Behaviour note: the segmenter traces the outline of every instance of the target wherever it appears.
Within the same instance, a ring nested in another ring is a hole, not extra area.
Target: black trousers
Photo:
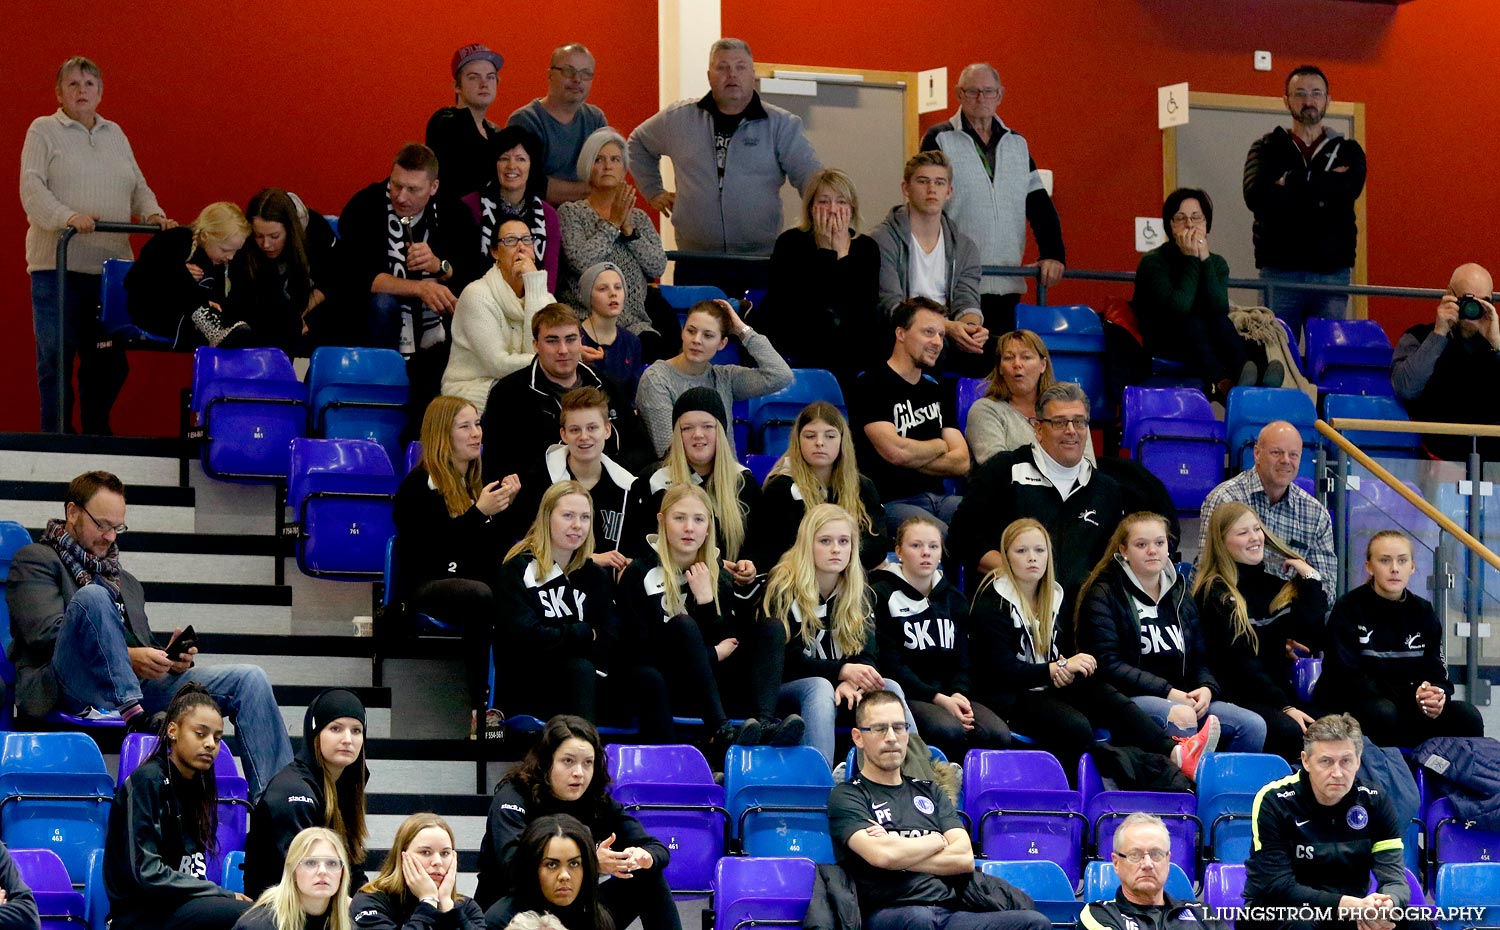
[[[1484,735],[1483,720],[1477,708],[1465,701],[1447,700],[1438,718],[1429,718],[1421,712],[1413,695],[1409,700],[1398,703],[1384,697],[1376,697],[1350,703],[1345,709],[1359,721],[1365,734],[1378,746],[1414,747],[1429,738],[1437,736],[1480,737]]]
[[[1131,746],[1166,755],[1176,744],[1145,712],[1114,687],[1095,677],[1081,678],[1061,689],[1051,688],[1044,691],[1024,691],[1016,696],[1007,718],[1013,730],[1026,735],[1054,752],[1072,781],[1080,756],[1095,744],[1094,733],[1095,728],[1109,729],[1114,745]]]
[[[470,708],[483,712],[488,703],[488,664],[494,636],[493,618],[495,614],[493,592],[488,584],[470,579],[446,578],[423,583],[414,593],[411,609],[447,623],[461,626],[465,677]]]
[[[238,920],[251,906],[250,902],[227,896],[190,898],[170,911],[153,910],[145,912],[114,906],[111,916],[111,927],[117,930],[196,930],[231,930]]]
[[[1006,724],[993,710],[971,699],[974,716],[974,730],[965,730],[957,718],[947,710],[935,704],[922,701],[908,700],[908,706],[923,738],[929,745],[938,747],[952,760],[960,760],[969,748],[990,749],[1008,749],[1012,743],[1010,731]]]
[[[627,879],[612,877],[604,881],[598,888],[599,903],[608,910],[617,928],[626,928],[639,917],[643,930],[681,930],[680,918],[669,887],[659,865],[648,870],[635,872]]]
[[[630,662],[613,666],[602,678],[590,657],[521,655],[510,657],[503,668],[497,664],[497,691],[504,696],[502,709],[506,714],[529,714],[545,720],[560,713],[580,716],[598,725],[627,725],[633,717],[639,730],[638,740],[652,745],[676,741],[667,686],[658,669]],[[600,707],[610,709],[601,716]]]
[[[763,722],[774,719],[784,669],[786,638],[782,623],[759,619],[737,625],[740,645],[730,657],[716,666],[715,673],[725,705],[731,716],[757,719]]]
[[[1257,714],[1265,720],[1267,733],[1262,752],[1280,756],[1293,765],[1300,764],[1300,756],[1303,746],[1303,732],[1298,723],[1275,706],[1259,704],[1249,704],[1241,703],[1241,707]],[[1310,706],[1299,708],[1315,719],[1323,715],[1323,711]]]
[[[638,659],[658,670],[666,682],[672,710],[681,716],[700,716],[711,732],[716,731],[727,719],[715,671],[717,660],[713,644],[707,643],[697,622],[687,614],[680,614],[661,624],[651,624],[651,635]]]

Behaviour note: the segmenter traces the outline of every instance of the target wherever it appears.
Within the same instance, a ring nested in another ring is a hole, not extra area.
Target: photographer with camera
[[[1469,263],[1456,268],[1444,296],[1438,304],[1435,323],[1415,325],[1404,333],[1395,348],[1392,366],[1392,386],[1414,421],[1500,425],[1500,413],[1478,388],[1500,382],[1500,323],[1493,300],[1493,282],[1490,273],[1479,264]],[[1471,450],[1473,440],[1466,436],[1424,435],[1427,450],[1443,459],[1463,460]],[[1500,440],[1479,438],[1479,453],[1487,460],[1500,457]]]

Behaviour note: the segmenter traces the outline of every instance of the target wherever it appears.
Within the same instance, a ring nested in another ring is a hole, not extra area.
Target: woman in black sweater
[[[191,226],[171,229],[149,238],[125,278],[129,312],[134,323],[149,333],[173,339],[173,349],[188,351],[202,345],[233,347],[254,344],[248,324],[233,318],[230,295],[229,263],[247,240],[252,230],[240,208],[231,202],[214,202],[205,207]]]
[[[245,212],[252,234],[232,261],[230,273],[237,285],[231,301],[235,318],[245,320],[250,326],[255,344],[279,347],[289,355],[306,355],[318,336],[326,335],[330,344],[343,344],[343,336],[319,324],[327,315],[327,303],[334,273],[335,235],[329,222],[320,214],[311,210],[295,195],[275,187],[262,189],[250,199]]]
[[[1006,748],[1011,743],[1009,728],[990,708],[970,699],[969,609],[965,596],[941,573],[942,541],[940,526],[928,516],[913,516],[904,521],[896,533],[897,563],[883,563],[869,574],[882,673],[899,683],[926,741],[958,759],[969,748]]]
[[[1204,543],[1192,592],[1223,699],[1256,713],[1267,723],[1264,750],[1292,761],[1300,760],[1303,732],[1323,712],[1299,699],[1295,691],[1292,651],[1308,655],[1323,648],[1326,599],[1318,572],[1263,528],[1256,513],[1245,503],[1227,502],[1215,508],[1203,533]],[[1267,546],[1279,553],[1281,567],[1292,575],[1285,580],[1266,571]]]
[[[215,852],[218,801],[213,767],[223,739],[223,716],[213,699],[201,685],[186,683],[168,706],[155,750],[119,787],[110,811],[105,847],[104,885],[110,902],[111,926],[120,930],[229,930],[250,905],[249,897],[225,890],[207,878],[207,858]]]
[[[474,900],[454,891],[460,866],[452,829],[443,819],[432,813],[416,813],[407,817],[399,827],[378,876],[358,890],[349,908],[359,928],[376,930],[483,930],[484,912]]]
[[[398,565],[396,598],[410,611],[429,615],[440,622],[461,628],[470,713],[470,736],[474,737],[487,704],[489,654],[493,638],[494,608],[493,588],[502,552],[510,540],[504,515],[522,487],[515,474],[483,486],[481,480],[482,427],[477,409],[465,399],[440,395],[428,405],[421,424],[422,460],[400,484],[394,501]]]
[[[487,909],[486,925],[501,928],[515,912],[536,908],[541,904],[528,889],[540,857],[522,835],[534,836],[527,827],[550,815],[567,815],[585,826],[593,838],[582,847],[586,878],[575,878],[575,886],[585,894],[594,888],[598,874],[609,878],[597,887],[598,902],[620,928],[640,918],[644,930],[680,930],[680,920],[663,873],[669,861],[669,850],[608,794],[609,776],[599,736],[593,725],[578,717],[560,716],[550,720],[537,743],[497,787],[481,846],[476,900]],[[564,915],[568,927],[593,927],[593,920],[577,925]]]
[[[1429,601],[1407,590],[1414,563],[1411,539],[1397,530],[1377,532],[1367,545],[1366,567],[1371,579],[1337,601],[1328,620],[1328,647],[1315,694],[1318,703],[1333,713],[1348,712],[1356,717],[1368,737],[1379,746],[1413,747],[1433,736],[1483,737],[1483,720],[1473,704],[1452,699],[1453,688],[1444,658],[1444,631]]]
[[[350,913],[349,876],[350,868],[341,838],[325,827],[310,827],[298,832],[289,846],[280,882],[262,893],[253,907],[244,914],[234,926],[234,930],[349,930],[353,926]]]

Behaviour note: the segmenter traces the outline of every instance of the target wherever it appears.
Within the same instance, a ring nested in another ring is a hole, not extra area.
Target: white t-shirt
[[[944,237],[940,235],[935,248],[929,253],[923,249],[915,234],[910,234],[911,241],[908,297],[920,296],[929,298],[945,306],[947,302],[948,267]]]

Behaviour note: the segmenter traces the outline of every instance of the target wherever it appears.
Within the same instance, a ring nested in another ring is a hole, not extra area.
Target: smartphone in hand
[[[175,635],[165,648],[165,652],[172,661],[177,662],[183,661],[189,658],[189,649],[199,646],[194,628],[191,624]]]

